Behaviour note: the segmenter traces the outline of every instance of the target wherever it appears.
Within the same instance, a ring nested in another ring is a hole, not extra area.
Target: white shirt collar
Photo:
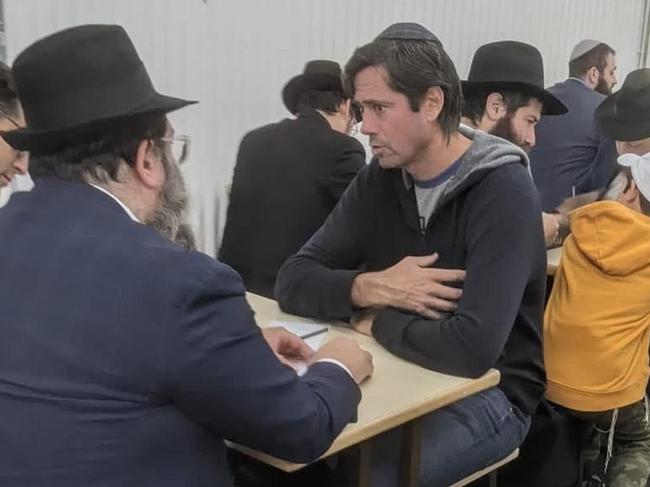
[[[125,204],[114,195],[105,189],[95,184],[88,183],[93,187],[108,195],[120,205],[131,219],[136,222],[140,223],[139,219],[135,215]]]
[[[577,81],[584,85],[586,87],[590,89],[592,89],[587,86],[586,82],[582,79],[578,77],[570,77],[567,79]]]

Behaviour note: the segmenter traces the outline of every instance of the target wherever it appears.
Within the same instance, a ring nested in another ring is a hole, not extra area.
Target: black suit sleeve
[[[209,277],[196,283],[179,312],[178,328],[172,342],[169,378],[172,398],[188,417],[228,439],[293,462],[309,462],[323,454],[345,425],[356,417],[356,409],[361,397],[359,388],[343,369],[331,363],[315,363],[302,379],[278,361],[255,324],[252,312],[243,295],[244,291],[240,278],[229,268],[218,264]]]
[[[369,191],[368,176],[370,165],[362,170],[350,185],[330,215],[319,229],[297,254],[289,258],[281,268],[276,281],[274,294],[282,309],[288,312],[304,316],[311,316],[326,319],[346,319],[352,314],[351,291],[352,283],[359,271],[363,255],[363,238],[367,233],[365,227],[369,219],[367,204],[368,198],[361,195]]]
[[[535,263],[539,264],[539,258],[543,253],[543,234],[539,204],[533,195],[534,191],[517,188],[506,188],[493,184],[483,184],[482,197],[477,200],[468,223],[466,278],[457,310],[442,319],[434,320],[390,308],[380,311],[374,321],[372,331],[375,338],[390,351],[399,356],[428,368],[445,373],[469,377],[478,377],[495,365],[503,349],[521,305],[523,294]]]
[[[339,155],[337,161],[331,168],[326,186],[331,197],[334,202],[338,202],[350,183],[365,165],[365,153],[363,147],[360,142],[353,138],[346,136],[348,140],[344,140],[343,145],[343,149]]]
[[[576,194],[579,194],[607,187],[617,172],[617,152],[615,142],[607,137],[601,135],[597,151],[589,172],[576,186]]]

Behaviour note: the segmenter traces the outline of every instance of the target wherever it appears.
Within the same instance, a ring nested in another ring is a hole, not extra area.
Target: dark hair
[[[46,177],[56,177],[67,180],[84,181],[86,175],[103,182],[108,182],[106,176],[117,182],[120,164],[124,161],[131,167],[134,163],[134,157],[140,142],[146,139],[157,140],[165,136],[167,128],[167,120],[165,115],[158,114],[140,117],[124,122],[117,122],[116,126],[82,142],[60,148],[54,152],[40,153],[34,150],[30,155],[30,173],[33,178]]]
[[[462,115],[470,119],[473,123],[478,125],[485,113],[485,108],[488,96],[493,93],[499,93],[502,97],[508,115],[512,114],[520,108],[528,105],[534,96],[530,94],[519,91],[503,91],[495,89],[483,88],[478,89],[466,90],[464,93],[462,109]]]
[[[615,51],[610,46],[605,43],[601,43],[581,56],[569,62],[569,76],[574,77],[583,77],[591,67],[596,67],[601,72],[603,72],[607,65],[607,59],[610,54],[615,55]]]
[[[323,111],[329,114],[333,114],[337,112],[341,104],[348,99],[341,91],[329,91],[307,90],[299,96],[296,106],[299,113],[310,109]]]
[[[633,180],[633,176],[631,170],[631,168],[627,167],[623,167],[620,172],[625,176],[627,181],[623,191],[624,192],[629,190],[631,186]],[[647,200],[643,194],[639,192],[639,197],[641,210],[645,215],[650,216],[650,201]]]
[[[10,68],[4,63],[0,62],[0,110],[10,116],[18,116],[19,112],[19,103],[17,91],[15,87],[13,76]]]
[[[381,39],[357,48],[345,66],[346,82],[350,84],[351,92],[354,93],[354,77],[368,66],[380,66],[387,72],[387,83],[393,90],[403,94],[408,98],[412,111],[417,112],[426,93],[432,87],[439,86],[444,93],[444,103],[438,119],[439,126],[447,139],[458,130],[462,97],[460,81],[453,63],[439,42],[418,40],[395,40]]]

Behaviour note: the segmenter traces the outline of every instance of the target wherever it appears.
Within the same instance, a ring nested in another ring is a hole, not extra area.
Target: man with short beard
[[[569,78],[547,89],[568,107],[568,113],[559,117],[545,118],[537,125],[537,144],[529,154],[532,173],[541,198],[543,211],[553,212],[563,200],[574,195],[605,187],[616,170],[616,149],[613,141],[598,131],[594,123],[594,112],[616,84],[616,52],[604,42],[588,39],[580,42],[572,49],[569,62]]]
[[[498,41],[481,46],[474,55],[467,80],[462,82],[464,101],[462,111],[463,123],[508,140],[528,153],[535,145],[535,128],[542,115],[557,115],[566,113],[567,109],[559,100],[543,88],[544,78],[543,63],[541,55],[537,49],[529,44],[513,41]],[[559,228],[559,217],[542,212],[545,240],[548,247],[555,241]]]
[[[354,420],[361,394],[357,384],[373,372],[371,357],[352,340],[334,339],[314,353],[303,341],[280,328],[258,329],[240,278],[233,270],[204,254],[187,251],[164,237],[177,237],[186,196],[171,144],[187,142],[187,137],[175,136],[165,114],[193,103],[157,93],[126,32],[117,25],[85,25],[60,31],[32,44],[16,58],[13,68],[27,127],[0,134],[14,149],[30,151],[35,189],[14,195],[0,213],[0,290],[2,314],[0,335],[0,486],[84,487],[89,485],[186,486],[232,486],[232,480],[226,459],[225,438],[291,461],[307,463],[319,457],[348,422]],[[294,359],[308,363],[308,371],[300,378],[288,362]]]

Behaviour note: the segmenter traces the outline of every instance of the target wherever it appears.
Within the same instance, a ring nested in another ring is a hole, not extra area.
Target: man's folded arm
[[[530,276],[536,252],[543,252],[543,235],[539,206],[530,195],[515,189],[488,198],[477,207],[468,224],[467,257],[466,277],[457,310],[442,319],[432,320],[391,308],[380,311],[374,321],[372,331],[375,338],[393,353],[430,369],[449,374],[477,378],[495,365],[503,349],[521,305],[523,293]]]

